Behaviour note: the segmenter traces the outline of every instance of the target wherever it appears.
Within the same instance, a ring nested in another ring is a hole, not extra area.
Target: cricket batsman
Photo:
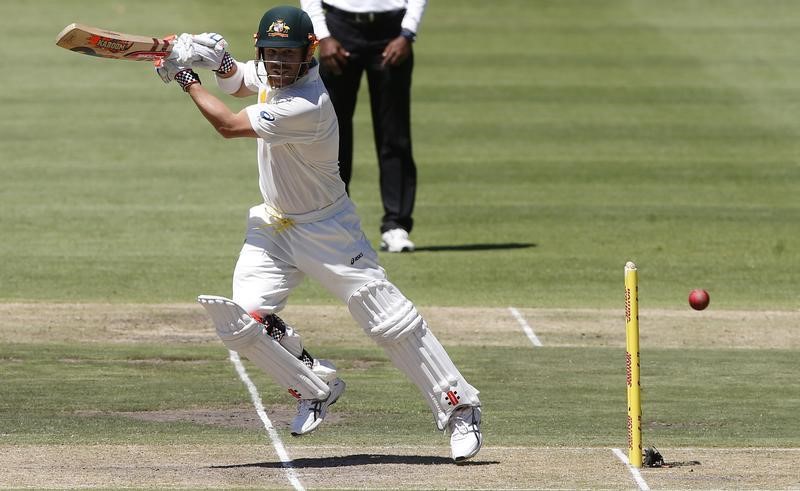
[[[314,54],[318,44],[309,15],[296,7],[282,6],[270,9],[262,16],[255,38],[255,59],[245,63],[234,60],[226,50],[227,43],[220,34],[180,35],[170,56],[156,69],[165,82],[175,81],[186,92],[209,123],[225,138],[252,138],[256,140],[260,190],[264,201],[250,208],[245,239],[233,273],[232,299],[204,295],[197,298],[210,315],[224,346],[245,356],[298,399],[298,412],[291,424],[291,435],[300,436],[315,430],[324,420],[329,407],[341,397],[346,387],[331,362],[314,358],[304,347],[300,334],[278,316],[289,296],[307,274],[346,304],[354,319],[374,341],[381,345],[392,362],[417,386],[432,411],[437,429],[450,432],[451,456],[457,464],[476,455],[482,446],[480,393],[466,381],[409,299],[389,280],[361,227],[360,220],[339,176],[338,161],[339,128],[336,115],[320,76]],[[236,97],[257,97],[256,102],[235,113],[204,88],[195,69],[211,69],[221,91]]]

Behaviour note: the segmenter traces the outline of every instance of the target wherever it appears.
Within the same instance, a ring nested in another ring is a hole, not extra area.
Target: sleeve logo
[[[270,122],[275,120],[275,117],[271,114],[266,111],[261,111],[260,114],[260,118]]]

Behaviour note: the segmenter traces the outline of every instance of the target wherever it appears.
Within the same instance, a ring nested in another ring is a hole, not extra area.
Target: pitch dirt
[[[292,479],[309,489],[636,489],[637,485],[627,467],[607,448],[559,448],[485,447],[475,461],[463,466],[453,466],[443,447],[347,447],[290,445],[291,470],[284,465],[269,445],[228,446],[178,445],[159,446],[133,445],[24,446],[0,446],[0,487],[35,488],[126,488],[149,489],[160,488],[209,489],[232,488],[290,489]],[[639,474],[652,489],[775,489],[797,488],[800,482],[796,465],[800,456],[800,449],[661,449],[669,461],[685,464],[669,468],[642,469]]]
[[[137,304],[33,304],[9,303],[0,305],[0,342],[118,342],[219,343],[211,323],[199,305],[187,304],[142,305]],[[716,348],[800,349],[800,311],[692,311],[688,310],[649,310],[640,312],[640,347],[680,348],[686,346]],[[621,309],[517,309],[545,346],[625,346],[624,318]],[[470,346],[516,346],[529,344],[520,324],[507,308],[457,308],[421,307],[421,311],[442,342]],[[372,342],[355,323],[344,306],[290,306],[280,315],[301,332],[309,345],[320,344],[335,346],[371,346]],[[346,327],[333,329],[329,326]]]
[[[455,466],[450,462],[446,439],[440,445],[428,447],[359,447],[309,446],[286,441],[292,468],[287,470],[268,441],[263,445],[0,445],[0,488],[234,488],[291,489],[293,478],[307,489],[572,489],[577,488],[634,489],[638,487],[628,468],[607,448],[573,448],[485,447],[471,465]],[[219,343],[212,325],[201,308],[195,305],[53,304],[15,304],[0,304],[0,342],[9,343]],[[687,464],[666,468],[640,470],[643,478],[652,489],[800,489],[800,448],[740,448],[734,449],[658,448],[668,462]],[[641,346],[681,348],[691,338],[693,347],[783,349],[800,349],[800,311],[684,311],[650,310],[641,313]],[[618,310],[518,309],[545,346],[604,346],[624,348],[624,319]],[[446,345],[499,346],[530,346],[530,342],[508,308],[446,308],[422,307],[422,312]],[[289,307],[282,315],[303,333],[310,344],[364,346],[372,344],[342,306]],[[191,421],[202,424],[263,428],[252,408],[222,413],[201,410],[159,411],[121,415],[155,421]],[[292,414],[272,411],[270,415],[276,425],[287,423]]]

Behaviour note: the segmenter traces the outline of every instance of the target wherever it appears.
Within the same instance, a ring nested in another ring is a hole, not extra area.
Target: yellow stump
[[[627,424],[628,436],[628,451],[630,464],[641,469],[642,465],[641,400],[639,345],[638,283],[638,273],[635,263],[628,261],[624,268],[625,291],[626,341],[627,400],[628,408]]]

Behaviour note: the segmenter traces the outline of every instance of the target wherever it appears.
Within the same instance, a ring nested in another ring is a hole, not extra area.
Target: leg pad
[[[254,319],[237,304],[227,298],[207,295],[200,295],[198,301],[212,318],[219,336],[227,348],[243,355],[272,377],[278,384],[289,389],[290,393],[301,399],[324,399],[328,397],[330,389],[324,381],[305,364],[269,335],[265,326]]]
[[[395,366],[405,373],[420,390],[431,408],[438,428],[444,430],[454,409],[460,406],[480,406],[477,390],[466,382],[438,340],[428,328],[424,319],[420,316],[411,302],[389,281],[379,280],[367,284],[351,296],[348,306],[353,317],[371,337],[381,345]]]

